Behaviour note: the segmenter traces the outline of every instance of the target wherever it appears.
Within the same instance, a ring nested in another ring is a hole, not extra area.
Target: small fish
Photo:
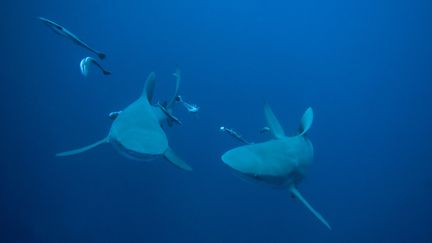
[[[221,132],[224,132],[233,137],[239,141],[245,144],[252,144],[249,142],[240,135],[239,133],[232,129],[224,127],[225,126],[222,126],[219,128]]]
[[[102,52],[97,51],[84,42],[80,39],[74,34],[62,26],[56,23],[55,22],[42,17],[37,18],[49,27],[56,33],[69,39],[70,39],[78,45],[85,48],[90,51],[94,53],[102,60],[106,57],[106,54]]]
[[[200,107],[195,104],[190,104],[184,101],[180,95],[176,97],[176,101],[182,103],[182,105],[186,108],[189,113],[197,113],[199,111]]]
[[[105,75],[110,75],[111,73],[111,72],[103,68],[103,66],[98,63],[94,58],[90,57],[85,57],[87,58],[82,59],[80,63],[80,65],[81,73],[85,76],[89,75],[88,74],[89,65],[92,63],[98,67],[102,72]]]
[[[264,127],[260,130],[260,133],[265,133],[270,132],[270,128],[266,126]]]
[[[114,112],[110,112],[108,116],[111,120],[115,120],[121,113],[123,111],[116,111]]]

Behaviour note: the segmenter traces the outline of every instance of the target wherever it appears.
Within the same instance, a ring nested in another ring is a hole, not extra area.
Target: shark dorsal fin
[[[312,124],[313,120],[313,111],[311,107],[309,107],[304,113],[300,123],[299,131],[299,135],[301,136],[306,134],[309,130]]]
[[[283,129],[273,112],[268,104],[269,103],[265,103],[264,108],[265,117],[267,124],[270,129],[271,132],[275,138],[281,138],[285,136],[285,133]]]
[[[154,72],[151,72],[148,76],[142,93],[142,97],[145,97],[151,105],[151,102],[153,98],[154,89],[155,85],[155,79],[156,77]]]

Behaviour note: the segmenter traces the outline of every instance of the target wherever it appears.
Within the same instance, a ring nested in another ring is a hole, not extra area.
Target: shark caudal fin
[[[164,157],[168,160],[174,165],[183,170],[190,171],[193,169],[185,162],[180,158],[175,153],[171,148],[169,148],[165,151],[164,156]]]
[[[309,107],[304,113],[300,123],[299,131],[299,135],[301,136],[307,134],[307,133],[311,127],[313,120],[313,111],[311,107]]]
[[[108,143],[108,137],[105,138],[90,145],[77,149],[63,152],[55,154],[57,155],[55,156],[61,157],[75,155],[89,150],[95,147],[104,143]]]
[[[290,187],[290,191],[293,195],[293,196],[301,201],[303,205],[305,205],[314,216],[319,220],[330,230],[332,229],[328,222],[324,219],[322,215],[315,210],[306,200],[295,187],[296,186],[292,186]]]

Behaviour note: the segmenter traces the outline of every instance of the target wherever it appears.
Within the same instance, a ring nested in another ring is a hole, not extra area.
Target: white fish
[[[92,64],[96,65],[102,72],[105,75],[110,75],[111,73],[111,72],[103,68],[103,66],[98,63],[94,58],[90,57],[86,57],[82,59],[80,63],[80,68],[81,72],[85,78],[88,74],[89,70],[89,65]]]

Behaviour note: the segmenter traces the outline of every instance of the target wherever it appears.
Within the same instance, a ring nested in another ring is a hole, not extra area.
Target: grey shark
[[[118,113],[112,124],[109,134],[101,140],[95,143],[82,148],[60,153],[56,156],[68,156],[78,154],[86,151],[104,143],[112,143],[124,155],[130,158],[142,160],[150,160],[162,156],[179,168],[185,170],[190,171],[191,167],[176,155],[176,154],[170,147],[168,143],[168,139],[161,125],[163,121],[181,123],[178,119],[172,115],[172,111],[174,103],[173,101],[177,95],[180,81],[180,75],[176,75],[176,88],[174,97],[168,104],[164,106],[160,104],[152,105],[152,101],[155,84],[155,75],[152,71],[147,78],[144,89],[141,96],[134,102],[128,106],[122,111]]]
[[[62,26],[48,19],[42,17],[38,17],[38,19],[51,28],[54,32],[71,40],[78,45],[85,48],[90,51],[94,53],[102,60],[106,57],[106,54],[102,52],[96,50],[92,48],[74,34]]]
[[[290,137],[286,136],[282,127],[274,114],[268,104],[265,104],[264,112],[268,128],[273,135],[273,139],[262,143],[249,144],[232,149],[222,155],[222,161],[242,175],[257,181],[284,188],[288,188],[292,195],[304,204],[314,216],[324,224],[329,230],[331,228],[327,221],[305,200],[296,187],[304,177],[313,158],[313,147],[311,141],[308,139],[307,134],[312,124],[313,118],[313,112],[312,108],[308,108],[303,115],[299,129],[298,134]]]

